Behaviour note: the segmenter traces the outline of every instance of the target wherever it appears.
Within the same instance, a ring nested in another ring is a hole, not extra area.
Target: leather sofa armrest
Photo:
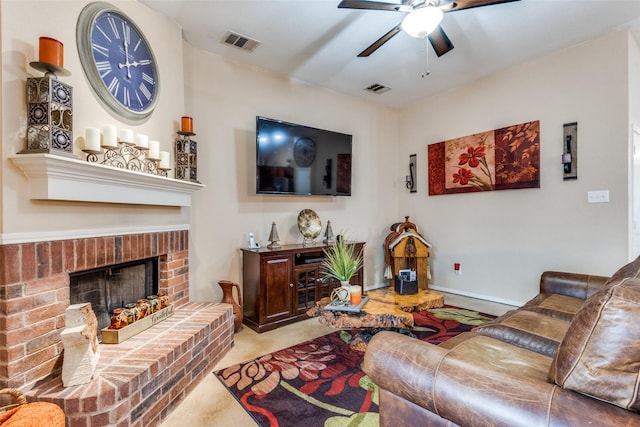
[[[601,289],[610,278],[605,276],[588,275],[584,274],[552,271],[546,271],[541,275],[540,282],[540,293],[554,293],[582,299],[586,299],[593,294]]]
[[[380,332],[368,344],[364,361],[364,370],[377,386],[458,425],[472,425],[476,427],[506,425],[513,427],[537,425],[577,425],[576,420],[607,420],[606,426],[630,425],[640,421],[640,416],[631,412],[578,393],[566,390],[546,381],[547,373],[551,358],[486,337],[467,332],[468,339],[461,340],[455,348],[447,349],[393,332]]]
[[[433,400],[434,382],[438,367],[449,350],[412,338],[393,332],[380,332],[375,335],[369,343],[365,354],[363,369],[377,386],[431,411],[436,412]]]

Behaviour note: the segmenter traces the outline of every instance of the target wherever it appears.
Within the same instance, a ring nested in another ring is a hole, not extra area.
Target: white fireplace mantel
[[[204,186],[203,184],[175,179],[101,165],[72,157],[38,153],[36,154],[21,154],[10,157],[29,179],[30,198],[41,200],[57,200],[171,206],[191,206],[191,194]]]

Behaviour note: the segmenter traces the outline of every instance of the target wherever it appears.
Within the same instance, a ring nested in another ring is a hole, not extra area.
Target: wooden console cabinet
[[[242,249],[243,261],[243,323],[257,332],[264,332],[297,321],[307,318],[306,311],[315,305],[316,300],[329,296],[334,288],[341,285],[338,281],[323,278],[321,266],[327,244],[315,244],[304,246],[300,244],[294,244],[275,249]],[[352,285],[364,285],[363,272],[361,268],[350,281]],[[357,252],[362,253],[365,243],[361,242],[354,242]]]

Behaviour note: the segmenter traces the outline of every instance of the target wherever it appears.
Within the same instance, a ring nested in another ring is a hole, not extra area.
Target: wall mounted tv
[[[257,167],[256,172],[257,194],[312,195],[351,196],[352,135],[256,116]]]

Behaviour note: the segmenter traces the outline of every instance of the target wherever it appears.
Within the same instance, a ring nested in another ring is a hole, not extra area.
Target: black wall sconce
[[[573,180],[577,179],[577,122],[573,122],[571,123],[567,123],[563,125],[563,152],[562,156],[563,172],[563,180]]]
[[[409,175],[406,176],[405,185],[406,183],[406,188],[410,190],[410,193],[415,193],[417,190],[416,173],[417,161],[416,163],[417,157],[416,153],[411,155],[410,154],[409,171]]]

